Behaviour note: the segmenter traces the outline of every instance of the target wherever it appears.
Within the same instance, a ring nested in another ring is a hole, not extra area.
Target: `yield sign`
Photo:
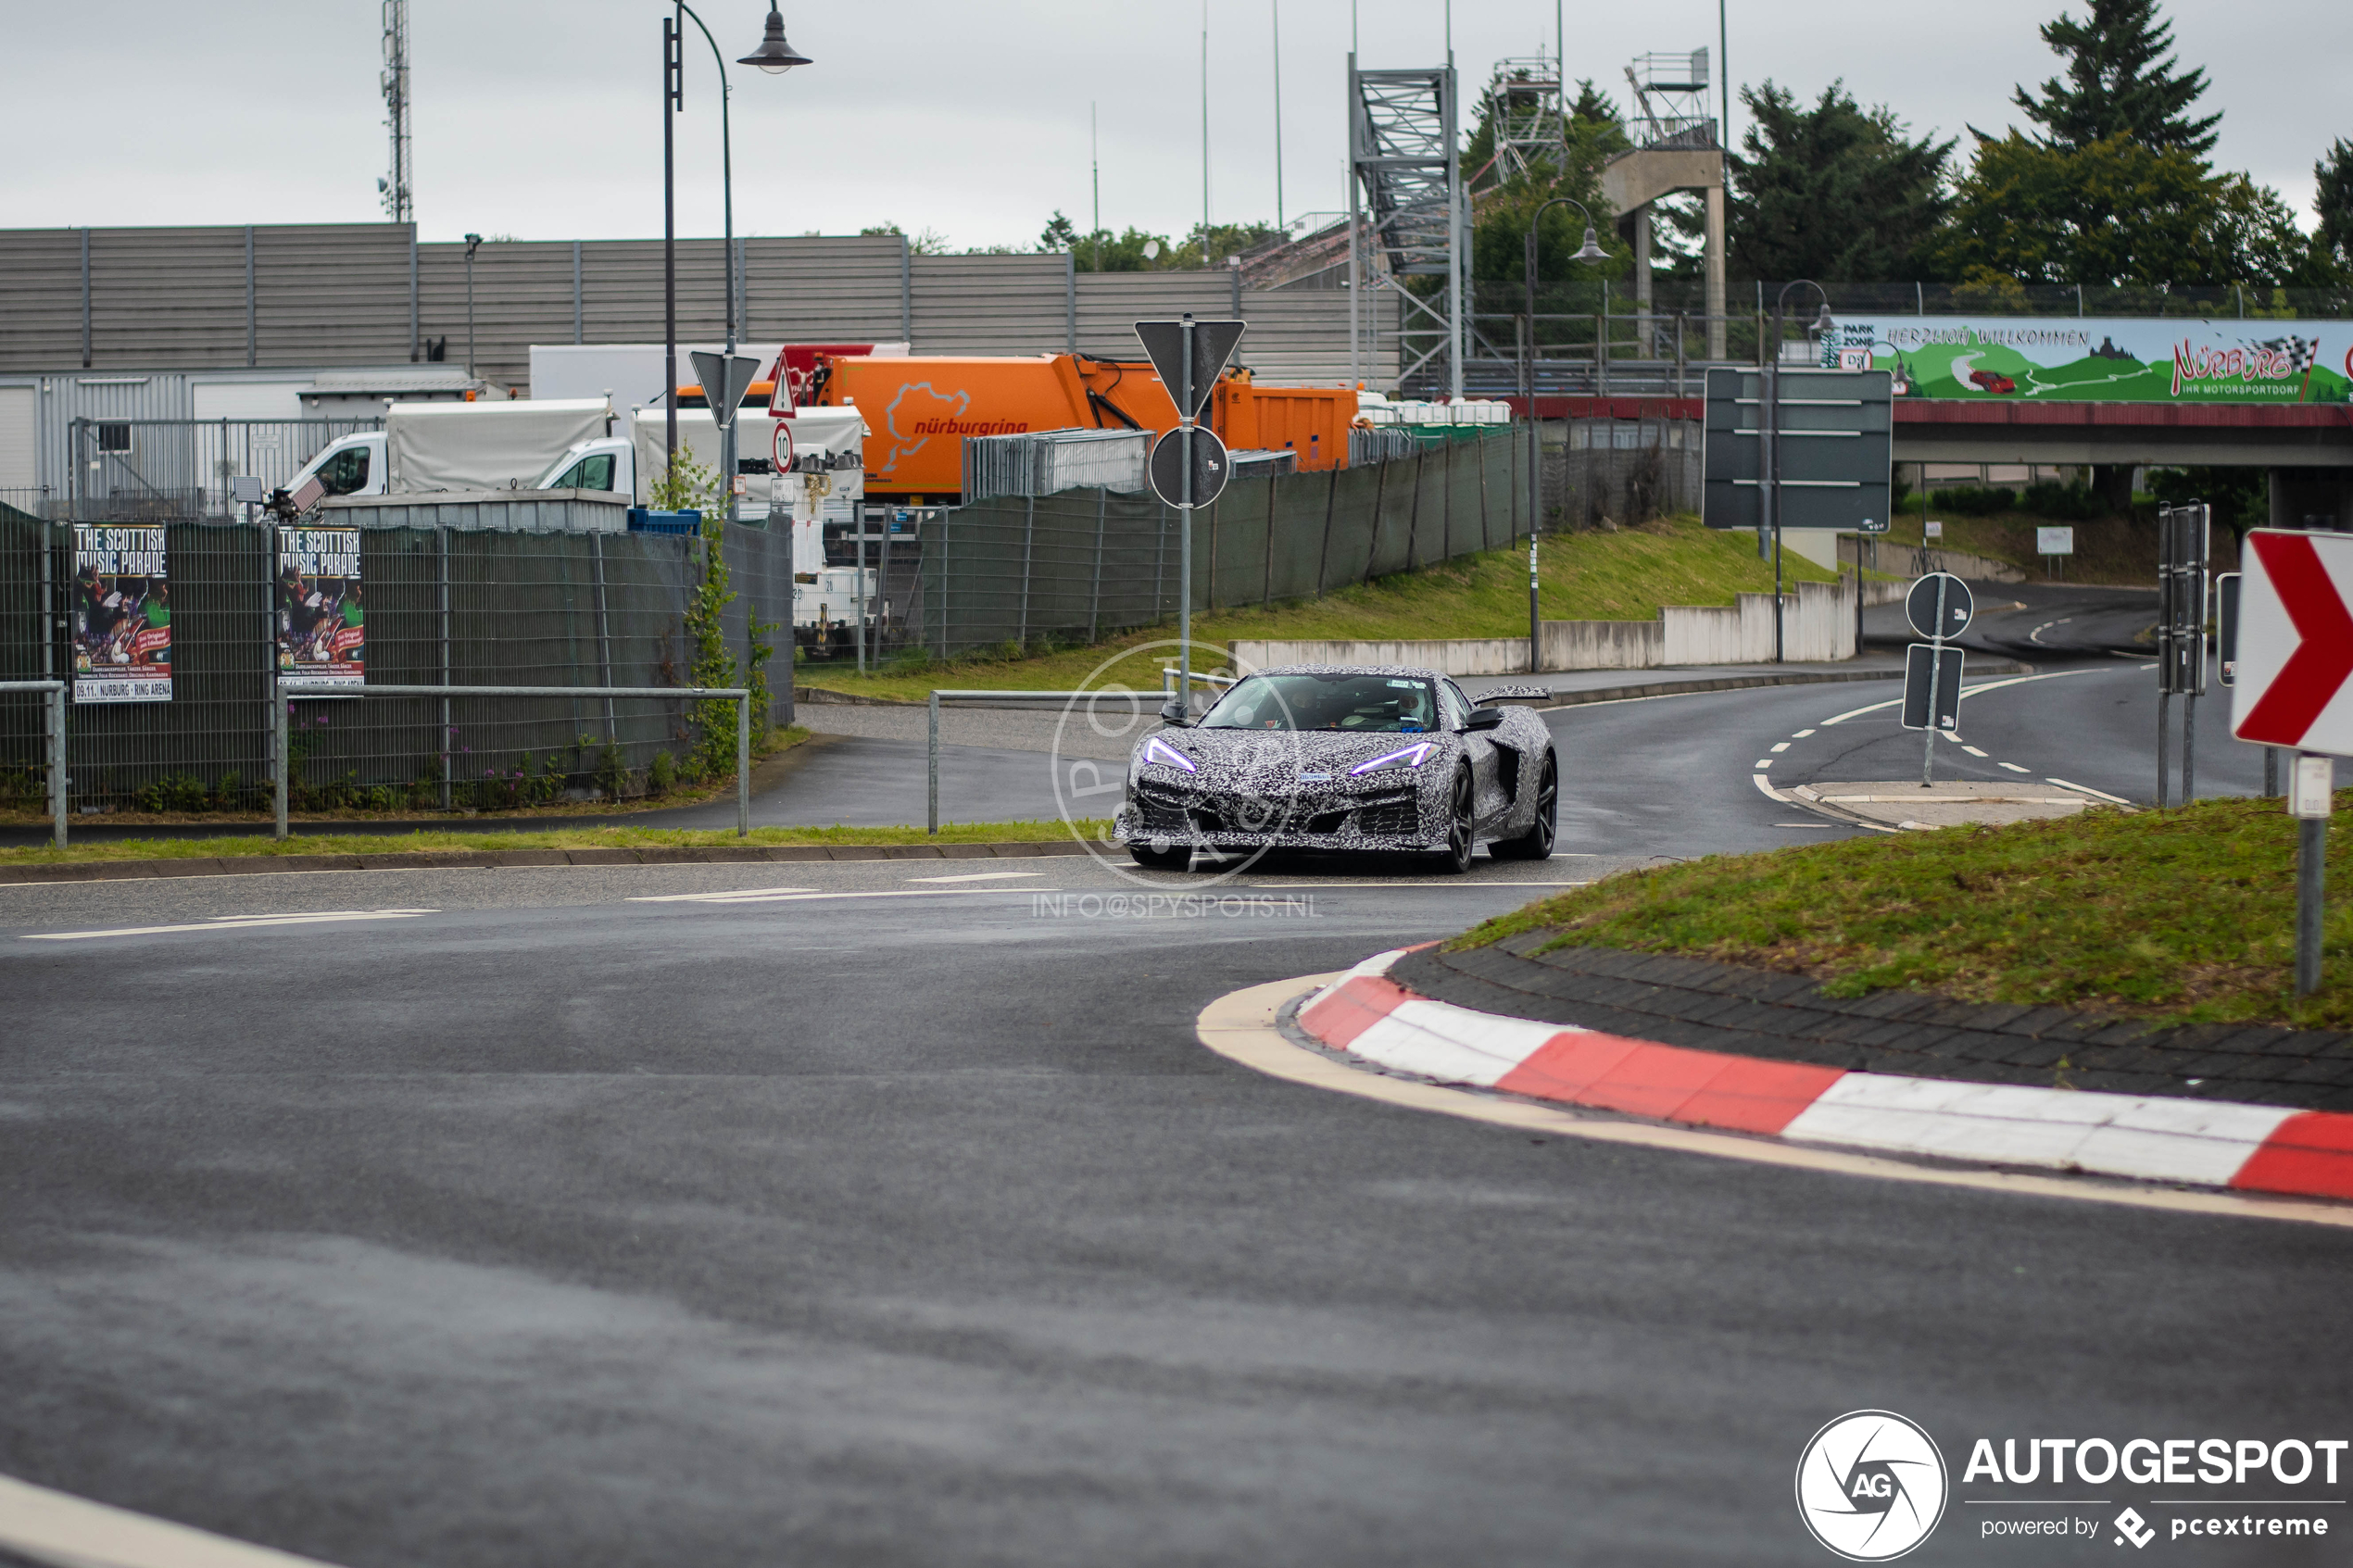
[[[1195,320],[1189,316],[1179,320],[1140,320],[1134,323],[1136,333],[1162,379],[1170,401],[1181,404],[1188,345],[1192,358],[1191,407],[1178,408],[1181,416],[1194,419],[1210,401],[1216,381],[1246,329],[1245,321],[1231,320]]]
[[[2353,757],[2353,695],[2347,688],[2353,663],[2353,536],[2258,529],[2247,533],[2241,596],[2233,734],[2243,741]]]

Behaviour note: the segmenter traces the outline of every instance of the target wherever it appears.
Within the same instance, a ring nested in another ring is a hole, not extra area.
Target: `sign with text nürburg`
[[[2239,606],[2232,734],[2239,740],[2338,756],[2353,755],[2353,535],[2259,529],[2247,533]]]

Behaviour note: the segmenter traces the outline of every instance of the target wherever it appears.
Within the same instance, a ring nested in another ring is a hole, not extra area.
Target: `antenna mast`
[[[379,81],[386,106],[391,152],[390,174],[378,182],[383,207],[391,222],[413,221],[409,44],[409,0],[382,0],[384,68]]]

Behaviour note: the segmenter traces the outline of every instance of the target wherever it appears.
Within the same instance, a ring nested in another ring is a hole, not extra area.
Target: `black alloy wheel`
[[[1549,859],[1554,850],[1556,835],[1557,806],[1557,768],[1555,759],[1549,752],[1545,759],[1535,800],[1534,817],[1528,832],[1520,837],[1491,844],[1491,854],[1497,858],[1538,861]]]
[[[1463,767],[1456,770],[1450,795],[1447,847],[1436,854],[1437,869],[1443,874],[1465,874],[1470,869],[1477,841],[1473,811],[1473,783],[1469,769]]]

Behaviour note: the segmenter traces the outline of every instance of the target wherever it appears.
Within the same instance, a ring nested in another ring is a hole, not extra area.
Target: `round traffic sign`
[[[774,421],[774,432],[772,437],[772,456],[774,472],[781,474],[790,470],[794,460],[794,439],[789,420],[779,419]]]
[[[1919,636],[1947,639],[1959,635],[1969,624],[1973,611],[1972,595],[1964,581],[1948,572],[1937,571],[1920,577],[1911,586],[1905,600],[1907,619]]]
[[[1148,458],[1148,474],[1153,490],[1164,503],[1173,507],[1185,505],[1182,493],[1188,434],[1190,438],[1192,489],[1190,504],[1198,508],[1214,503],[1225,487],[1231,471],[1227,449],[1221,439],[1204,425],[1168,430],[1156,440]]]

